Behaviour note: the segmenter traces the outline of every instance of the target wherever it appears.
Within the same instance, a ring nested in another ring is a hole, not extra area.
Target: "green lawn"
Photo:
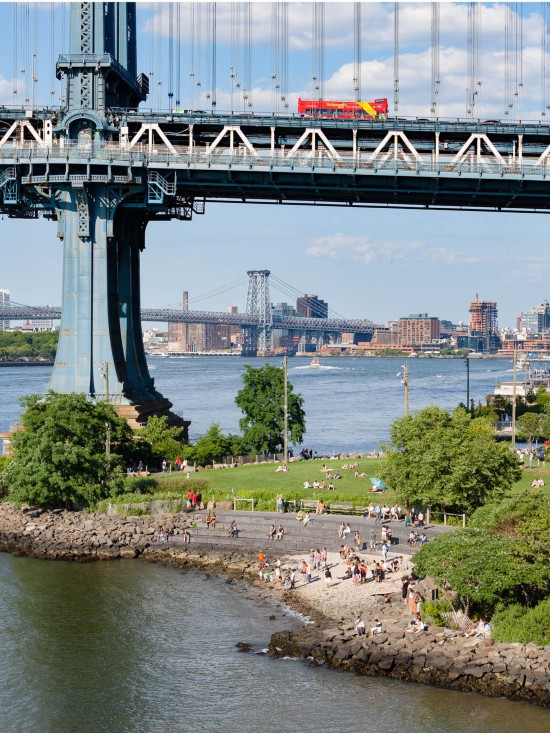
[[[289,464],[289,471],[285,473],[275,473],[275,464],[252,464],[235,468],[202,471],[194,475],[207,481],[209,485],[208,498],[214,496],[217,501],[231,500],[234,496],[256,499],[258,510],[275,510],[275,496],[281,493],[286,500],[313,499],[322,499],[328,504],[332,502],[350,502],[358,506],[366,506],[373,497],[379,501],[393,502],[394,497],[393,492],[375,493],[369,492],[371,485],[369,478],[378,476],[385,459],[374,459],[347,459],[326,461],[326,465],[331,467],[333,475],[336,468],[343,477],[333,482],[335,490],[304,489],[303,484],[307,479],[312,485],[315,480],[322,481],[325,475],[322,470],[323,460],[295,462]],[[358,471],[367,473],[367,478],[354,478],[355,469],[342,469],[343,464],[359,463]],[[164,480],[172,484],[175,475],[159,477],[159,490],[161,491]],[[181,481],[183,488],[186,480],[182,475]]]
[[[209,488],[203,495],[206,500],[213,498],[217,501],[232,501],[234,497],[254,498],[258,510],[276,510],[276,495],[281,493],[286,500],[323,499],[326,504],[345,502],[351,503],[355,506],[365,506],[371,501],[392,504],[395,500],[395,494],[389,490],[383,493],[370,493],[371,483],[369,478],[379,476],[385,458],[358,459],[358,472],[366,472],[367,478],[354,478],[354,469],[342,469],[344,463],[355,463],[354,459],[326,461],[326,465],[331,467],[333,473],[337,468],[343,477],[333,482],[336,490],[304,489],[303,484],[307,479],[311,484],[316,480],[322,481],[324,474],[321,469],[325,461],[319,460],[290,463],[288,473],[276,473],[274,464],[252,464],[231,469],[205,470],[192,475],[208,482]],[[546,482],[543,491],[550,498],[550,463],[543,466],[523,470],[522,478],[513,486],[513,491],[520,491],[529,487],[535,478],[541,478]],[[155,476],[158,480],[158,493],[185,491],[186,477],[182,474],[173,473]],[[246,509],[247,505],[243,504],[241,508]]]

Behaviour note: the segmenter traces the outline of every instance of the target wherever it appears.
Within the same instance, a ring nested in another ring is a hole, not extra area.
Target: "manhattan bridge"
[[[503,120],[479,120],[480,70],[480,5],[466,2],[466,103],[464,117],[449,119],[439,115],[442,85],[440,3],[431,3],[430,103],[426,118],[400,118],[400,12],[405,4],[393,5],[393,111],[365,114],[328,112],[324,90],[326,14],[329,4],[305,3],[311,13],[312,91],[303,114],[291,111],[289,101],[289,3],[272,3],[270,28],[274,104],[270,113],[254,113],[251,100],[252,3],[230,3],[231,45],[237,59],[230,66],[230,112],[221,112],[217,105],[217,3],[190,4],[188,43],[196,61],[191,74],[197,75],[198,33],[206,50],[202,109],[181,106],[182,3],[168,3],[167,102],[156,111],[144,107],[154,79],[137,69],[135,2],[71,2],[68,43],[56,60],[55,75],[64,88],[61,103],[40,107],[35,101],[35,55],[26,13],[14,9],[14,69],[24,62],[13,106],[0,108],[0,213],[13,218],[44,218],[55,222],[63,247],[63,286],[59,345],[50,385],[57,392],[79,391],[99,399],[106,397],[105,372],[109,374],[109,398],[125,414],[143,422],[151,414],[169,414],[171,403],[156,389],[147,367],[142,341],[139,256],[146,244],[146,228],[157,221],[186,220],[207,213],[208,201],[289,205],[332,205],[339,217],[352,207],[408,208],[530,212],[550,212],[548,93],[548,3],[541,3],[540,54],[540,120],[523,122],[519,113],[523,89],[523,11],[518,3],[506,4],[503,37]],[[356,109],[373,109],[362,101],[361,69],[368,36],[360,17],[367,4],[352,3],[350,70]],[[251,354],[273,326],[266,319],[265,292],[259,287],[247,306],[248,348]],[[313,325],[330,332],[330,324]]]

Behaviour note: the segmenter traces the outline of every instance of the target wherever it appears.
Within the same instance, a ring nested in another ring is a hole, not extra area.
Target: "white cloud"
[[[365,236],[351,236],[339,233],[314,239],[305,251],[308,256],[335,259],[350,260],[365,265],[370,265],[377,262],[386,263],[394,262],[403,264],[420,263],[435,263],[443,265],[451,265],[478,262],[483,258],[475,257],[469,257],[446,247],[432,246],[423,241],[381,241]]]
[[[12,80],[7,79],[0,74],[0,105],[12,105],[14,96],[13,93],[13,84]]]

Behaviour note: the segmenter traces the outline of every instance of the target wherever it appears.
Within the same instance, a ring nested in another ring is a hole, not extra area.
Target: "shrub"
[[[543,646],[550,644],[550,598],[546,598],[533,608],[526,608],[516,603],[508,608],[500,607],[494,615],[492,621],[494,627],[492,636],[495,640],[508,643],[526,643],[533,642],[538,645]]]

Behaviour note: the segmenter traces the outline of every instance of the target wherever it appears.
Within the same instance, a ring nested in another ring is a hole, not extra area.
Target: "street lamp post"
[[[287,357],[286,354],[283,358],[284,389],[284,424],[283,447],[283,456],[284,464],[287,465],[288,461],[288,376]]]

